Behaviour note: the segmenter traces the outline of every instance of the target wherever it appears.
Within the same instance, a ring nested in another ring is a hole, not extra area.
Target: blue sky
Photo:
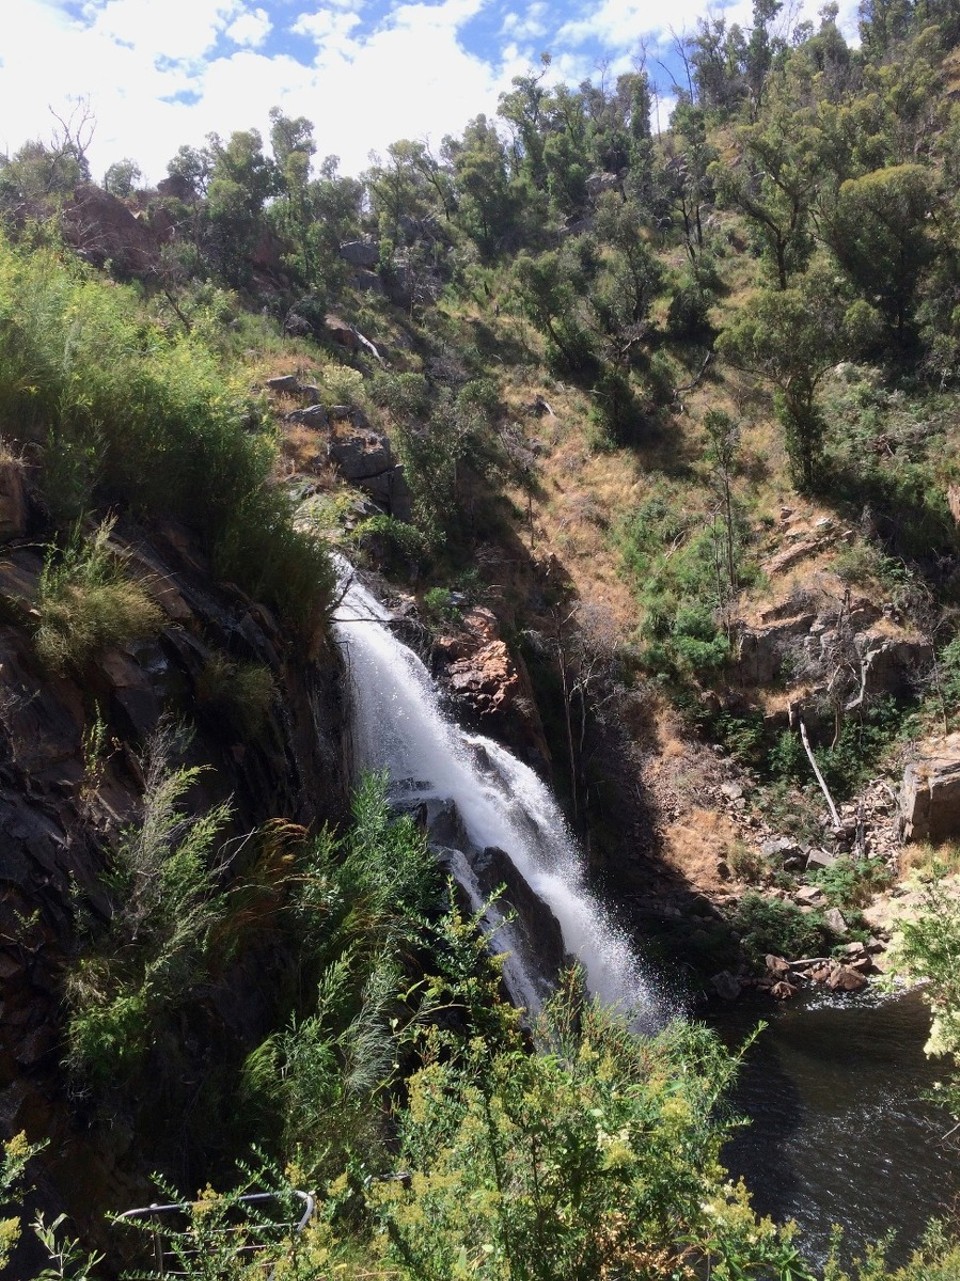
[[[50,109],[68,117],[78,99],[88,100],[97,123],[89,155],[95,178],[113,161],[129,155],[153,183],[165,175],[167,162],[181,143],[201,144],[208,133],[255,127],[266,135],[271,106],[314,121],[319,155],[339,154],[343,172],[357,173],[369,163],[369,154],[404,136],[437,144],[481,111],[491,115],[512,77],[538,67],[542,51],[552,53],[551,77],[575,84],[632,69],[646,47],[650,59],[668,47],[672,32],[693,31],[706,0],[567,0],[518,3],[510,0],[74,0],[7,0],[0,46],[0,150],[11,152],[28,138],[48,139],[55,125]],[[749,24],[750,0],[711,5],[730,20]],[[795,0],[814,10],[818,0]]]

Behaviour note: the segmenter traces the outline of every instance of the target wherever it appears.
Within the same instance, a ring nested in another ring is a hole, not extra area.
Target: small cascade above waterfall
[[[407,809],[426,804],[433,840],[475,911],[483,906],[500,885],[516,920],[507,920],[499,902],[486,912],[491,946],[509,954],[503,977],[513,1000],[534,1013],[550,991],[556,972],[567,956],[577,958],[584,968],[590,990],[606,1002],[620,1006],[642,1027],[658,1026],[671,1012],[656,994],[628,940],[586,884],[581,853],[549,789],[534,772],[496,742],[462,729],[443,715],[435,683],[417,655],[392,634],[390,612],[341,565],[347,588],[336,613],[336,632],[347,658],[353,695],[353,727],[356,768],[387,771],[393,800]]]

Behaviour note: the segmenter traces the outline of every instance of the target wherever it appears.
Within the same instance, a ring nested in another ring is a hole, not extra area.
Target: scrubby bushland
[[[308,637],[320,629],[333,578],[324,552],[294,527],[287,497],[270,481],[276,446],[260,405],[249,397],[240,371],[226,372],[203,335],[203,326],[169,328],[145,306],[134,287],[114,285],[66,254],[49,248],[28,252],[0,241],[0,413],[5,437],[39,460],[39,491],[53,527],[66,532],[85,511],[118,503],[151,516],[174,516],[202,534],[219,572],[268,602]]]

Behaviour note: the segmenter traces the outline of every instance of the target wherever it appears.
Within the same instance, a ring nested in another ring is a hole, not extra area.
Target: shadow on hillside
[[[861,524],[865,533],[880,538],[889,554],[914,562],[928,578],[944,578],[943,567],[953,568],[960,549],[956,523],[947,505],[946,495],[916,468],[890,468],[872,462],[860,467],[837,465],[832,469],[823,497],[847,519]]]

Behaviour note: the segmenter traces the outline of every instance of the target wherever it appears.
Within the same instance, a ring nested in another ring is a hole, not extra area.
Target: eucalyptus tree
[[[818,191],[820,178],[818,136],[808,111],[798,110],[786,94],[775,96],[758,122],[740,128],[737,133],[739,156],[733,163],[716,162],[710,170],[721,202],[739,210],[753,226],[780,290],[785,289],[791,276],[805,269],[813,248],[811,213]]]
[[[818,386],[829,369],[864,341],[864,331],[875,321],[875,314],[867,303],[851,303],[836,275],[823,265],[810,269],[798,282],[782,290],[759,290],[738,313],[732,325],[718,338],[718,351],[729,364],[763,378],[773,389],[775,411],[782,428],[794,483],[800,491],[815,492],[822,481],[826,420],[817,399]]]
[[[902,350],[907,343],[913,307],[923,272],[937,255],[933,218],[936,205],[934,177],[926,167],[918,165],[891,166],[842,183],[834,207],[824,221],[824,235],[845,274],[864,299],[876,306],[886,321],[891,339]]]

